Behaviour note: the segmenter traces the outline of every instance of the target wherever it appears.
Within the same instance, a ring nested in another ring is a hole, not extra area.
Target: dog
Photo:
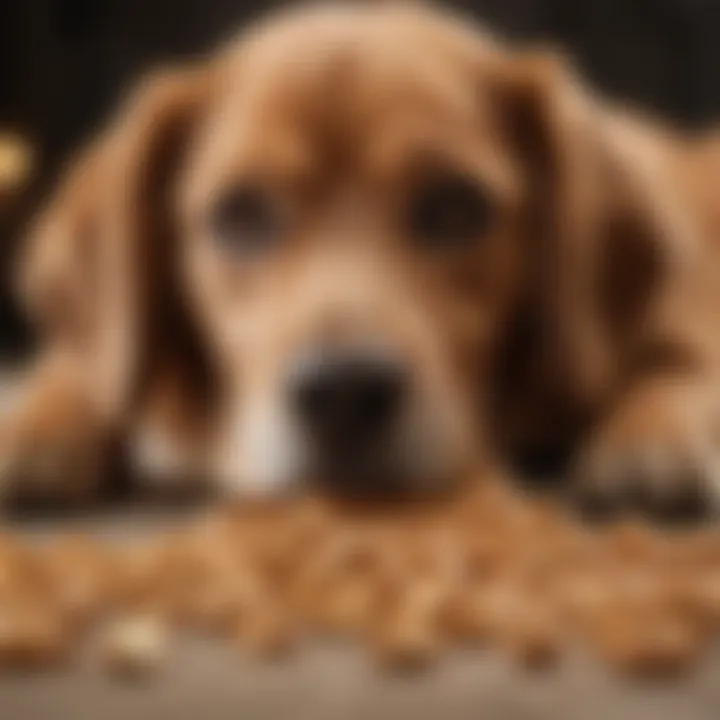
[[[568,62],[551,50],[514,47],[457,16],[420,4],[326,4],[292,9],[263,20],[205,61],[153,73],[126,100],[116,117],[71,165],[29,236],[17,272],[20,293],[44,340],[19,401],[2,425],[3,483],[8,493],[79,497],[95,486],[109,456],[121,451],[150,482],[194,477],[235,496],[277,496],[315,485],[340,493],[431,493],[451,487],[482,467],[514,474],[527,464],[561,466],[578,498],[608,507],[661,513],[685,506],[714,507],[720,498],[717,464],[720,437],[717,218],[718,144],[711,134],[690,136],[600,98],[577,78]]]

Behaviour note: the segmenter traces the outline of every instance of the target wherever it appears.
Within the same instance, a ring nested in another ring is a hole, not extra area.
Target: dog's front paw
[[[605,514],[627,509],[638,511],[657,517],[685,517],[716,511],[720,506],[720,436],[718,432],[718,410],[714,388],[677,383],[670,384],[658,382],[633,393],[622,402],[591,438],[576,467],[574,491],[583,509]]]
[[[85,501],[94,495],[99,483],[103,446],[100,434],[89,418],[61,411],[7,419],[0,426],[0,504],[6,507],[17,503],[65,506]]]

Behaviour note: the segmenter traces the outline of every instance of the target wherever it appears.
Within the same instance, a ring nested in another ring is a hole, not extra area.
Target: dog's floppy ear
[[[213,89],[212,73],[202,68],[156,73],[131,96],[115,121],[69,169],[31,234],[20,267],[20,289],[32,318],[43,326],[43,337],[82,358],[97,411],[115,419],[124,412],[149,361],[152,345],[162,341],[169,323],[176,327],[181,311],[176,307],[179,291],[173,266],[173,222],[169,210],[174,172],[180,163],[187,140]]]
[[[540,311],[541,354],[537,361],[553,369],[554,375],[580,399],[596,397],[610,389],[611,378],[618,376],[618,364],[630,361],[634,348],[659,327],[663,301],[679,282],[684,252],[692,245],[693,231],[676,195],[665,183],[670,160],[664,148],[672,146],[660,131],[594,97],[574,76],[567,63],[554,54],[540,52],[510,60],[502,81],[507,123],[528,174],[528,217],[531,252],[537,252],[534,306]]]

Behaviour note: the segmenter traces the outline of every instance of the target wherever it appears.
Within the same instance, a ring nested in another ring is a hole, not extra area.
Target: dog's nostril
[[[323,356],[304,364],[294,372],[291,390],[295,407],[304,424],[314,432],[320,433],[330,441],[357,443],[386,428],[396,415],[401,404],[406,382],[404,371],[400,364],[391,358],[369,355]]]

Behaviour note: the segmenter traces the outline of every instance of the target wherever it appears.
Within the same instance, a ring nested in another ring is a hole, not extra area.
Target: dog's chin
[[[221,489],[225,497],[248,501],[291,497],[310,492],[323,495],[331,499],[366,502],[393,502],[438,496],[452,490],[457,484],[458,474],[408,466],[392,458],[375,458],[370,454],[349,456],[302,464],[296,467],[284,466],[276,460],[250,468],[229,469],[222,475]]]
[[[242,500],[265,500],[290,497],[309,492],[322,494],[330,498],[365,502],[396,502],[441,495],[453,489],[457,484],[458,472],[453,472],[451,464],[444,468],[404,463],[405,456],[374,455],[369,453],[330,458],[293,464],[287,447],[277,447],[276,449],[255,457],[256,463],[251,466],[229,467],[221,475],[221,489],[227,498]],[[308,458],[307,454],[293,453],[295,459]]]
[[[433,479],[417,474],[413,469],[398,462],[394,457],[376,456],[369,452],[327,458],[316,465],[309,479],[310,486],[331,497],[352,500],[363,500],[392,501],[430,493],[446,483],[439,478]]]
[[[461,452],[465,444],[454,443],[447,424],[437,422],[438,416],[416,415],[400,426],[379,445],[362,448],[335,448],[321,452],[287,415],[268,404],[248,414],[230,430],[218,454],[215,474],[225,495],[242,499],[285,497],[311,491],[350,498],[398,499],[439,495],[456,488],[468,465],[469,452]]]

